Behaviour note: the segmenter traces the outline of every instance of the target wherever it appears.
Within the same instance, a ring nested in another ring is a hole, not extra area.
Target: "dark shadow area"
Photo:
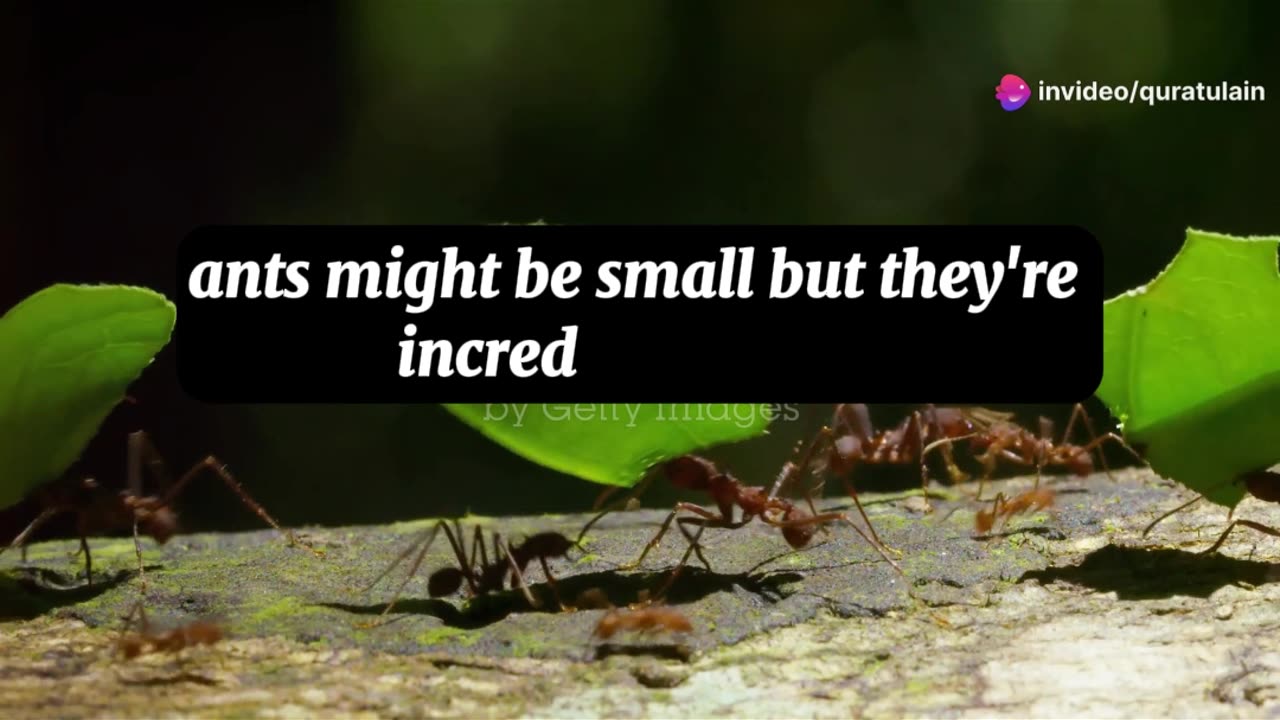
[[[120,682],[124,685],[147,687],[160,687],[176,685],[184,683],[191,683],[209,687],[218,686],[218,680],[187,671],[183,671],[169,676],[134,679],[121,677]]]
[[[982,535],[970,536],[975,540],[987,540],[1002,539],[1014,536],[1027,534],[1040,536],[1050,540],[1066,540],[1066,535],[1060,528],[1049,526],[1035,526],[1013,529],[1004,529],[1000,531]]]
[[[515,613],[538,612],[560,612],[549,584],[539,583],[530,586],[530,590],[543,605],[533,609],[519,590],[507,590],[474,598],[461,609],[445,599],[401,598],[394,609],[401,615],[414,614],[436,617],[446,626],[462,629],[479,629],[498,622]],[[760,574],[719,574],[696,568],[687,568],[663,599],[664,604],[675,605],[692,603],[716,593],[742,589],[773,604],[787,597],[779,588],[802,579],[797,572],[780,572]],[[670,576],[667,572],[620,575],[612,570],[572,576],[556,581],[565,605],[574,606],[576,599],[589,592],[593,598],[592,607],[596,607],[601,595],[611,604],[622,607],[638,601],[642,595],[664,584]],[[360,615],[379,615],[387,608],[386,603],[356,605],[345,603],[318,603],[319,606]]]
[[[595,660],[601,660],[615,655],[656,657],[660,659],[675,660],[686,662],[692,657],[691,648],[679,643],[629,644],[611,642],[597,645],[595,652]]]
[[[77,604],[95,598],[109,590],[128,582],[139,573],[135,570],[121,570],[109,575],[96,575],[90,585],[77,577],[39,567],[20,566],[11,570],[9,577],[0,578],[0,618],[5,619],[13,618],[27,620],[43,615],[54,609]],[[4,586],[11,586],[13,591],[6,590]]]
[[[1050,568],[1024,574],[1021,580],[1037,580],[1044,584],[1061,581],[1100,592],[1115,592],[1121,600],[1163,599],[1179,595],[1204,598],[1225,586],[1242,583],[1261,585],[1270,581],[1269,576],[1276,566],[1270,563],[1236,559],[1218,554],[1207,555],[1172,549],[1152,549],[1109,545],[1090,554],[1081,564],[1071,567]]]

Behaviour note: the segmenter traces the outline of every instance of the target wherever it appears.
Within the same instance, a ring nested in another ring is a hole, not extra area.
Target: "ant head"
[[[433,572],[428,578],[428,593],[430,597],[435,598],[450,595],[456,592],[460,589],[464,579],[463,570],[453,567],[446,567]]]
[[[810,523],[784,525],[781,529],[784,538],[793,549],[798,549],[808,546],[817,531],[817,523]],[[783,521],[790,523],[802,522],[812,517],[808,511],[798,506],[792,506],[783,516]]]
[[[719,474],[715,466],[711,461],[693,454],[679,457],[667,462],[664,466],[664,472],[671,484],[682,489],[693,490],[704,490],[709,486],[711,478]]]
[[[975,520],[975,528],[979,534],[985,535],[990,532],[994,524],[995,519],[993,510],[984,509],[977,512]]]
[[[147,510],[135,508],[135,516],[138,521],[140,532],[152,538],[159,544],[164,544],[178,532],[179,525],[176,513],[166,506],[161,506],[156,508]]]
[[[1243,480],[1249,493],[1257,498],[1266,502],[1280,502],[1280,475],[1266,470],[1245,473],[1238,479]]]

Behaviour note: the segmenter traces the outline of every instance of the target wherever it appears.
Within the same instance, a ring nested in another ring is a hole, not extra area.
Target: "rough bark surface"
[[[688,636],[615,636],[607,644],[591,636],[603,609],[558,613],[535,562],[528,579],[547,607],[537,612],[514,590],[468,603],[462,596],[427,600],[426,575],[454,559],[448,543],[439,537],[388,623],[371,628],[404,570],[365,594],[363,588],[431,522],[307,531],[326,554],[322,560],[287,544],[274,532],[179,537],[161,549],[144,540],[148,609],[157,624],[214,618],[224,622],[230,637],[219,645],[125,662],[113,655],[115,642],[141,588],[132,540],[94,540],[95,585],[77,588],[75,542],[32,546],[26,567],[11,552],[0,559],[0,704],[14,717],[546,717],[1256,717],[1280,714],[1279,540],[1239,527],[1217,554],[1201,555],[1226,526],[1226,509],[1201,502],[1140,537],[1153,518],[1192,496],[1142,470],[1054,482],[1059,504],[1053,511],[1018,517],[990,539],[973,538],[975,503],[958,495],[923,516],[919,498],[863,498],[883,540],[902,552],[903,580],[847,526],[834,525],[806,551],[791,553],[777,531],[757,522],[737,531],[708,530],[703,540],[712,572],[695,565],[674,585],[666,601],[686,613],[695,628]],[[675,529],[638,571],[614,569],[635,557],[666,513],[642,510],[610,515],[591,531],[586,550],[551,564],[567,602],[594,587],[622,606],[660,584],[686,545]],[[511,537],[548,529],[576,535],[584,517],[467,518]],[[1247,499],[1234,516],[1280,526],[1280,508]],[[1029,478],[996,485],[1007,493],[1029,488]]]

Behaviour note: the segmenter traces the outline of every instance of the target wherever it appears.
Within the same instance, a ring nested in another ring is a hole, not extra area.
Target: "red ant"
[[[1002,460],[1026,467],[1034,467],[1036,471],[1036,487],[1038,489],[1042,472],[1047,467],[1064,467],[1079,477],[1090,475],[1095,469],[1093,453],[1096,452],[1105,472],[1111,477],[1111,472],[1100,446],[1107,441],[1117,442],[1142,463],[1142,457],[1119,435],[1112,431],[1100,436],[1095,431],[1092,422],[1082,404],[1076,403],[1060,443],[1053,442],[1054,425],[1051,419],[1039,417],[1040,431],[1039,437],[1021,426],[1008,420],[999,420],[972,438],[970,443],[984,469],[977,496],[980,500],[986,482],[994,472],[998,462]],[[1082,446],[1071,444],[1069,440],[1077,419],[1081,419],[1091,437],[1090,442]]]
[[[225,635],[221,626],[213,622],[198,620],[181,626],[167,632],[154,632],[148,620],[142,603],[138,603],[134,610],[125,619],[126,625],[137,614],[139,623],[139,631],[135,633],[124,633],[116,644],[117,651],[128,661],[144,654],[155,653],[178,653],[187,648],[202,645],[212,645],[221,641]]]
[[[646,633],[663,632],[688,633],[693,631],[692,623],[683,613],[673,608],[659,605],[626,610],[611,610],[602,616],[595,628],[593,635],[605,639],[609,638],[618,632],[635,631]]]
[[[996,494],[991,510],[982,510],[977,513],[975,520],[975,529],[979,535],[988,535],[998,519],[1004,524],[1013,515],[1040,510],[1053,506],[1057,495],[1049,488],[1035,488],[1007,499],[1003,493]]]
[[[828,452],[817,459],[818,471],[827,470],[841,478],[847,492],[858,504],[858,509],[865,517],[851,479],[852,472],[861,464],[888,465],[920,464],[922,487],[928,505],[928,481],[926,457],[934,448],[940,448],[953,483],[968,479],[955,462],[952,447],[952,441],[975,436],[1000,421],[1008,421],[1013,415],[977,408],[955,408],[928,406],[911,414],[891,430],[875,431],[866,404],[836,404],[831,426],[819,432],[827,438]]]
[[[657,546],[674,520],[706,566],[706,561],[697,545],[697,539],[689,535],[684,525],[695,525],[701,528],[713,527],[733,530],[742,527],[756,518],[781,530],[784,538],[794,550],[808,546],[819,526],[840,521],[846,522],[884,558],[901,575],[902,569],[886,552],[883,544],[864,533],[846,514],[837,512],[820,513],[803,509],[786,499],[778,496],[778,490],[794,476],[796,470],[807,465],[807,453],[804,462],[787,464],[770,492],[766,492],[764,486],[745,486],[730,474],[721,471],[712,461],[693,455],[682,456],[663,464],[663,471],[670,482],[679,488],[704,492],[711,496],[719,512],[709,511],[695,504],[684,502],[678,503],[636,560],[624,567],[638,567],[650,551]],[[735,506],[741,510],[741,519],[733,520]],[[692,513],[692,516],[677,517],[681,511]],[[592,520],[598,520],[603,513]]]
[[[1232,482],[1243,482],[1248,493],[1265,502],[1280,503],[1280,474],[1270,468],[1241,473]],[[1270,536],[1280,537],[1280,530],[1250,520],[1232,519],[1236,508],[1231,508],[1228,514],[1229,524],[1212,546],[1200,553],[1210,554],[1219,549],[1236,526],[1243,526]],[[1197,495],[1195,498],[1163,514],[1147,526],[1141,536],[1146,537],[1155,526],[1169,517],[1204,499],[1204,495]]]
[[[819,513],[813,502],[813,490],[806,494],[808,512],[779,496],[782,489],[788,486],[820,457],[824,448],[830,447],[831,451],[826,466],[834,465],[846,473],[857,459],[869,456],[863,449],[867,442],[852,444],[825,426],[809,445],[799,461],[786,462],[767,494],[763,486],[746,486],[729,474],[720,472],[711,461],[695,456],[685,456],[665,463],[662,470],[675,487],[709,494],[717,506],[718,514],[689,503],[679,503],[637,560],[623,567],[636,567],[658,543],[680,510],[696,514],[698,518],[682,518],[677,522],[686,539],[691,539],[684,526],[690,524],[733,529],[743,526],[756,517],[782,530],[785,539],[795,550],[807,546],[818,528],[842,520],[848,523],[900,572],[900,568],[884,551],[891,550],[879,537],[847,477],[844,485],[870,533],[870,538],[843,513]],[[862,432],[862,437],[879,446],[889,446],[884,435],[873,437],[865,405],[850,406],[837,406],[837,421],[846,419]],[[633,504],[653,480],[651,474],[624,501]],[[600,512],[581,529],[578,540],[582,541],[590,527],[615,508],[611,507]],[[596,508],[618,488],[608,488],[596,500]],[[734,506],[742,510],[742,520],[733,521]],[[700,560],[709,567],[700,549],[695,547]],[[845,407],[854,414],[846,417]]]
[[[144,534],[163,545],[178,532],[179,522],[171,507],[178,496],[193,479],[205,471],[213,472],[252,512],[287,537],[291,546],[303,546],[319,557],[323,554],[281,526],[252,498],[215,457],[209,456],[192,467],[175,483],[170,482],[163,460],[143,431],[129,434],[127,461],[128,488],[114,495],[104,492],[91,477],[71,486],[56,484],[41,491],[38,497],[44,510],[6,546],[0,546],[0,553],[12,547],[22,547],[24,562],[26,558],[26,540],[38,529],[54,517],[65,512],[75,513],[77,520],[77,532],[85,562],[86,583],[92,584],[92,561],[87,538],[92,535],[132,526],[140,577],[143,573],[142,551],[139,537]],[[142,466],[144,462],[161,485],[159,495],[144,495]]]
[[[532,608],[541,608],[541,603],[533,595],[523,577],[527,567],[534,560],[538,560],[561,612],[570,610],[562,601],[556,582],[548,563],[548,558],[565,557],[570,549],[581,546],[557,532],[544,532],[529,536],[518,545],[503,542],[498,532],[492,534],[494,560],[490,560],[485,548],[483,530],[476,525],[469,556],[463,543],[465,536],[458,521],[454,519],[452,528],[443,519],[407,548],[365,589],[367,593],[420,546],[411,568],[380,616],[389,614],[404,589],[417,572],[431,545],[442,528],[454,552],[459,565],[438,569],[428,577],[428,595],[433,598],[448,596],[458,591],[465,581],[471,598],[503,590],[510,574],[510,588],[519,588]]]

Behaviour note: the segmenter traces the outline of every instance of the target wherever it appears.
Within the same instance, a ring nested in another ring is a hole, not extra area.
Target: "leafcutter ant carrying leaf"
[[[1200,494],[1198,498],[1158,518],[1144,533],[1165,518],[1202,498],[1228,509],[1228,521],[1247,494],[1268,502],[1280,502],[1280,477],[1269,470],[1280,462],[1280,332],[1280,273],[1276,270],[1280,237],[1238,237],[1189,229],[1177,255],[1155,280],[1104,302],[1104,375],[1097,394],[1121,421],[1125,440],[1143,447],[1151,470]],[[1276,531],[1253,521],[1235,520],[1206,552],[1216,551],[1238,524],[1272,535]]]
[[[85,563],[86,582],[92,583],[92,559],[87,537],[132,526],[139,573],[145,583],[140,535],[145,535],[163,545],[178,532],[180,526],[172,504],[192,480],[204,473],[212,474],[230,489],[242,503],[265,522],[286,536],[291,546],[302,546],[318,556],[323,554],[280,524],[252,498],[215,457],[209,456],[195,465],[175,482],[171,481],[163,461],[143,431],[130,434],[128,445],[128,489],[112,494],[89,479],[73,485],[54,484],[40,491],[39,498],[44,509],[7,547],[25,547],[26,540],[45,523],[63,512],[77,515],[77,531]],[[158,494],[145,494],[143,487],[143,468],[145,464],[159,483]],[[0,553],[8,548],[0,545]]]

